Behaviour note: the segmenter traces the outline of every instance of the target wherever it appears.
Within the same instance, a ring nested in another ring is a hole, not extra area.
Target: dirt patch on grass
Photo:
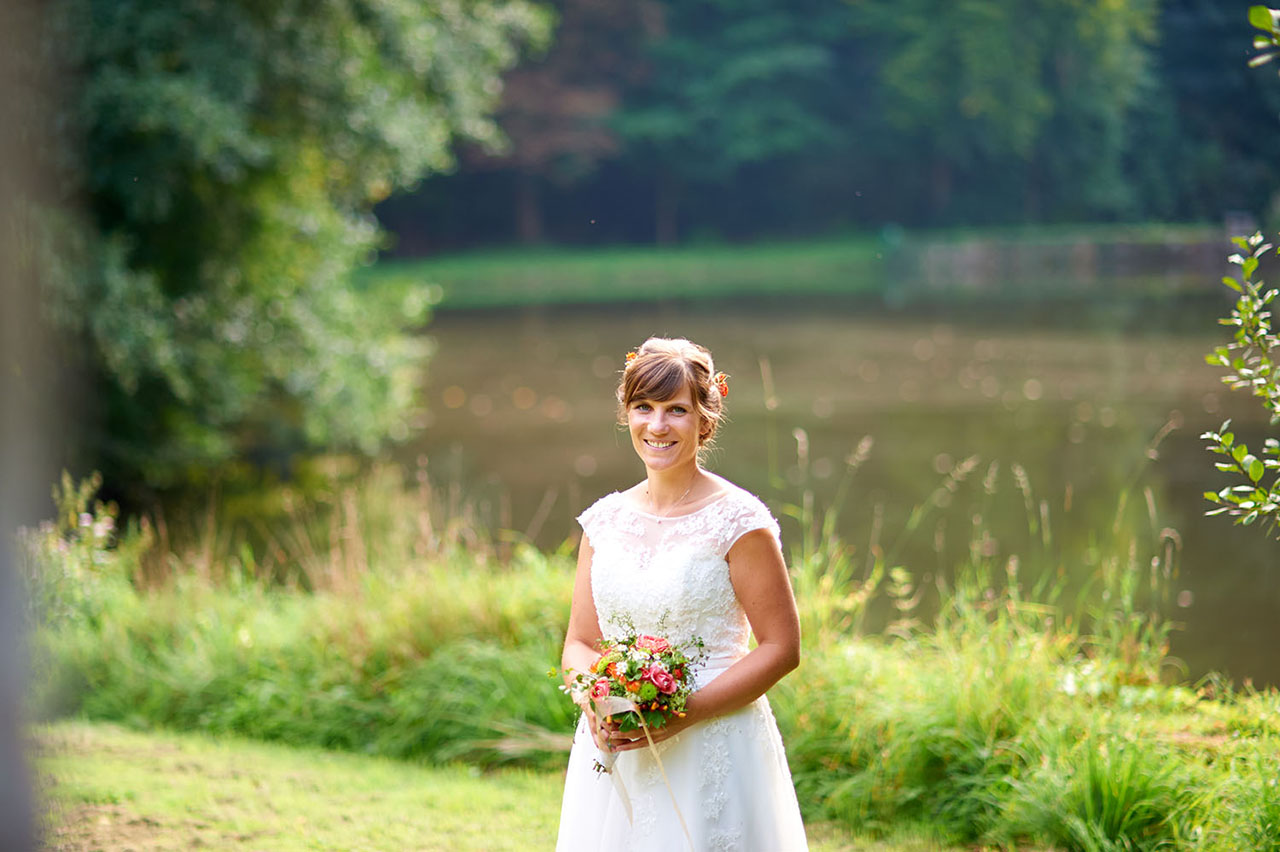
[[[57,824],[47,829],[42,848],[51,852],[155,852],[159,850],[220,849],[237,848],[254,840],[254,834],[230,835],[210,829],[207,825],[197,822],[169,825],[161,821],[134,813],[127,806],[115,804],[92,805],[85,804],[64,808],[57,819]]]
[[[163,827],[155,820],[133,814],[126,807],[119,805],[79,805],[62,810],[57,826],[46,834],[44,848],[48,850],[102,850],[106,852],[124,852],[128,850],[156,850],[181,848],[178,842],[162,837]]]
[[[139,812],[128,800],[104,801],[73,801],[54,793],[59,781],[51,772],[37,772],[35,779],[36,794],[42,803],[41,824],[44,850],[120,852],[151,850],[227,849],[252,841],[252,835],[232,836],[196,819],[165,820]],[[164,740],[139,737],[123,731],[103,730],[116,734],[116,739],[94,730],[69,727],[36,733],[30,742],[32,756],[37,760],[52,758],[86,764],[96,761],[124,761],[137,765],[165,766],[170,770],[207,774],[208,768],[195,761],[181,761],[184,749]],[[126,742],[117,741],[120,734],[129,738]]]

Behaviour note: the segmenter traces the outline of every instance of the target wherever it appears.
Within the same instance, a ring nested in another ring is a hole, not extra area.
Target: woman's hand
[[[647,747],[651,738],[655,744],[678,734],[691,724],[687,716],[673,718],[660,728],[649,727],[649,738],[646,738],[644,729],[638,728],[624,732],[620,730],[617,722],[606,722],[601,726],[607,735],[608,748],[615,752],[622,752]]]
[[[609,730],[601,721],[600,717],[595,713],[593,703],[588,699],[582,706],[583,711],[589,731],[598,748],[602,751],[609,751]]]

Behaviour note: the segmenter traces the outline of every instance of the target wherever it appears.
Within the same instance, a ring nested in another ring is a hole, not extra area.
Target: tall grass
[[[36,653],[36,707],[45,716],[77,714],[143,725],[195,728],[427,760],[471,759],[484,763],[554,754],[572,723],[570,707],[548,684],[545,671],[557,660],[572,578],[569,560],[518,543],[500,565],[491,548],[470,545],[478,531],[454,532],[456,521],[438,524],[430,490],[397,485],[385,470],[376,470],[339,496],[333,516],[339,531],[318,547],[314,519],[299,513],[269,546],[281,549],[271,570],[241,543],[197,540],[185,551],[156,552],[156,533],[139,524],[108,541],[115,524],[113,507],[87,505],[92,488],[61,488],[62,520],[23,534],[26,574],[41,612],[33,640]],[[281,581],[278,566],[288,560],[298,567]]]
[[[1094,578],[1081,588],[1067,589],[1063,548],[1053,539],[1053,515],[1018,469],[968,460],[955,466],[898,531],[873,520],[870,540],[855,545],[835,535],[842,497],[824,509],[804,487],[782,510],[793,523],[791,561],[806,643],[803,667],[771,692],[806,815],[842,820],[861,833],[919,831],[941,840],[1078,849],[1230,848],[1237,838],[1252,837],[1250,848],[1273,848],[1280,802],[1275,786],[1280,696],[1220,684],[1182,685],[1166,661],[1169,621],[1160,614],[1177,554],[1176,535],[1157,523],[1153,498],[1138,486],[1118,505],[1115,523],[1092,543]],[[567,552],[543,553],[514,537],[486,533],[460,494],[387,466],[332,487],[306,506],[290,491],[277,495],[286,522],[250,533],[228,532],[215,513],[186,538],[156,522],[119,528],[113,507],[92,503],[95,482],[59,486],[59,519],[22,535],[37,671],[33,702],[39,712],[244,735],[420,760],[562,766],[574,715],[550,678],[568,611],[573,566]],[[1018,499],[1026,508],[1027,530],[1016,550],[980,523],[971,524],[969,559],[929,582],[904,559],[914,537],[942,534],[951,513],[983,517],[996,499]],[[866,440],[849,456],[843,496],[871,449]]]

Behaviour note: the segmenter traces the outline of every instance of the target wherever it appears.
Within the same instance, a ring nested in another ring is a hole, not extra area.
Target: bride
[[[652,732],[658,762],[640,730],[623,732],[596,714],[586,699],[568,763],[557,850],[669,850],[678,849],[780,852],[808,847],[779,732],[764,692],[799,663],[800,637],[796,607],[780,547],[778,525],[757,497],[699,466],[700,451],[712,440],[722,417],[728,377],[716,373],[708,350],[689,341],[652,338],[628,357],[618,390],[619,414],[647,474],[635,487],[602,497],[578,518],[583,530],[570,617],[562,658],[566,679],[585,670],[598,658],[600,640],[634,631],[664,636],[677,645],[701,636],[708,660],[697,674],[684,716]],[[610,774],[592,771],[603,751],[617,755]]]

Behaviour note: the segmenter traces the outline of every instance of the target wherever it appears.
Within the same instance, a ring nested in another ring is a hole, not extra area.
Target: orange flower
[[[728,376],[723,372],[718,372],[712,380],[713,383],[716,387],[722,397],[728,397],[728,386],[727,382]]]
[[[638,681],[624,681],[625,688],[629,692],[634,692],[638,691],[640,685]]]
[[[634,360],[638,357],[638,353],[635,351],[629,351],[625,357],[625,363],[628,368]]]

